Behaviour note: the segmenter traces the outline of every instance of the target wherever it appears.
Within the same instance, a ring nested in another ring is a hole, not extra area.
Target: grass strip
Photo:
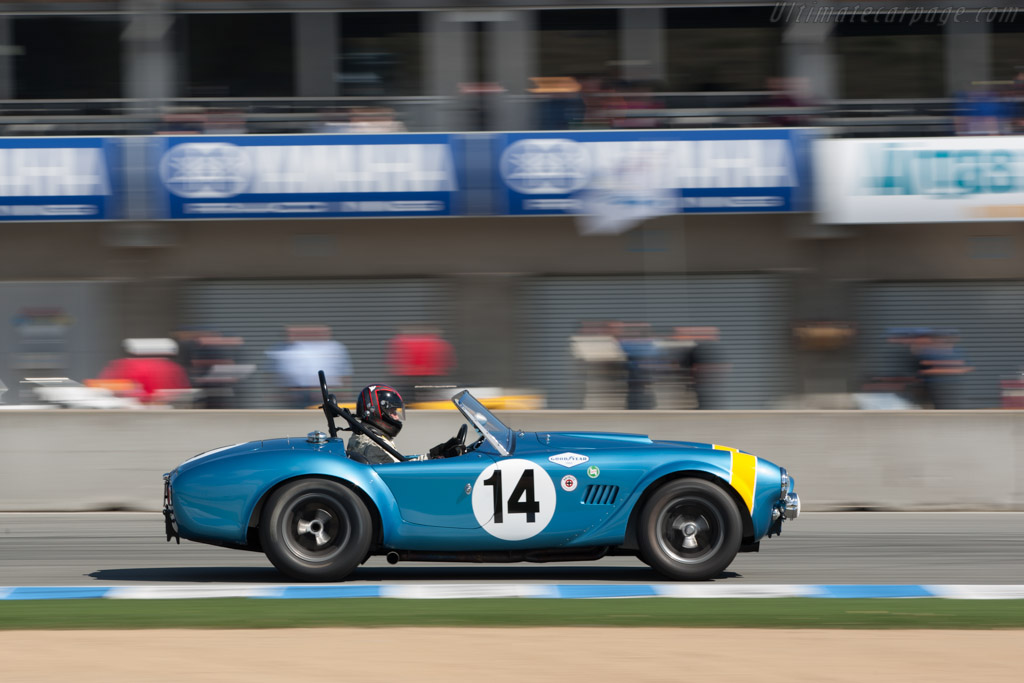
[[[1024,600],[880,599],[819,599],[797,598],[753,599],[684,599],[662,598],[597,600],[554,600],[519,598],[438,600],[409,600],[376,598],[273,600],[236,598],[212,599],[118,600],[103,599],[19,601],[0,601],[0,629],[59,629],[236,628],[443,626],[475,627],[594,626],[811,628],[820,629],[991,629],[1024,628]]]

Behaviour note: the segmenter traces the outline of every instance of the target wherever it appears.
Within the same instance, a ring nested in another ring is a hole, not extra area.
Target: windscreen
[[[512,430],[491,413],[476,399],[465,390],[452,397],[452,401],[460,411],[474,426],[481,435],[502,455],[508,455],[511,447]]]

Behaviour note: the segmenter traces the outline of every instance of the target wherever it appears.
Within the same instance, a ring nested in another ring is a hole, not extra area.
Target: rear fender
[[[236,457],[219,459],[189,469],[172,476],[175,498],[175,512],[183,538],[220,545],[247,546],[254,541],[250,530],[256,528],[269,495],[286,482],[304,478],[323,478],[338,481],[358,492],[381,520],[400,519],[395,501],[384,483],[371,467],[328,453],[303,453],[292,450],[265,450]]]

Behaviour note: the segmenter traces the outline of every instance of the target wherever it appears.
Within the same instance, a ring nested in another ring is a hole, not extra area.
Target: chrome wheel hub
[[[292,555],[309,562],[321,562],[328,561],[346,545],[352,533],[349,520],[343,509],[336,506],[328,499],[317,494],[308,494],[294,501],[286,512],[282,530],[285,543]]]
[[[707,526],[706,523],[701,524],[702,520],[689,520],[680,516],[672,525],[682,536],[682,547],[685,549],[693,549],[699,547],[699,542],[697,538],[698,531],[702,529],[706,530]]]
[[[664,552],[677,561],[683,563],[692,563],[701,561],[716,550],[723,543],[725,522],[713,504],[698,498],[678,500],[666,506],[658,517],[658,542]]]
[[[317,547],[321,547],[330,543],[332,537],[327,531],[330,522],[333,518],[329,511],[321,509],[315,512],[314,518],[310,520],[300,519],[296,521],[296,536],[302,536],[308,534],[313,538]]]

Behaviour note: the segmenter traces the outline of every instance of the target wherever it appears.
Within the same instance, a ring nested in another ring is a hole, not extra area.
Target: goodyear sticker
[[[550,462],[569,468],[588,462],[589,456],[568,452],[560,454],[551,456],[548,458]]]

